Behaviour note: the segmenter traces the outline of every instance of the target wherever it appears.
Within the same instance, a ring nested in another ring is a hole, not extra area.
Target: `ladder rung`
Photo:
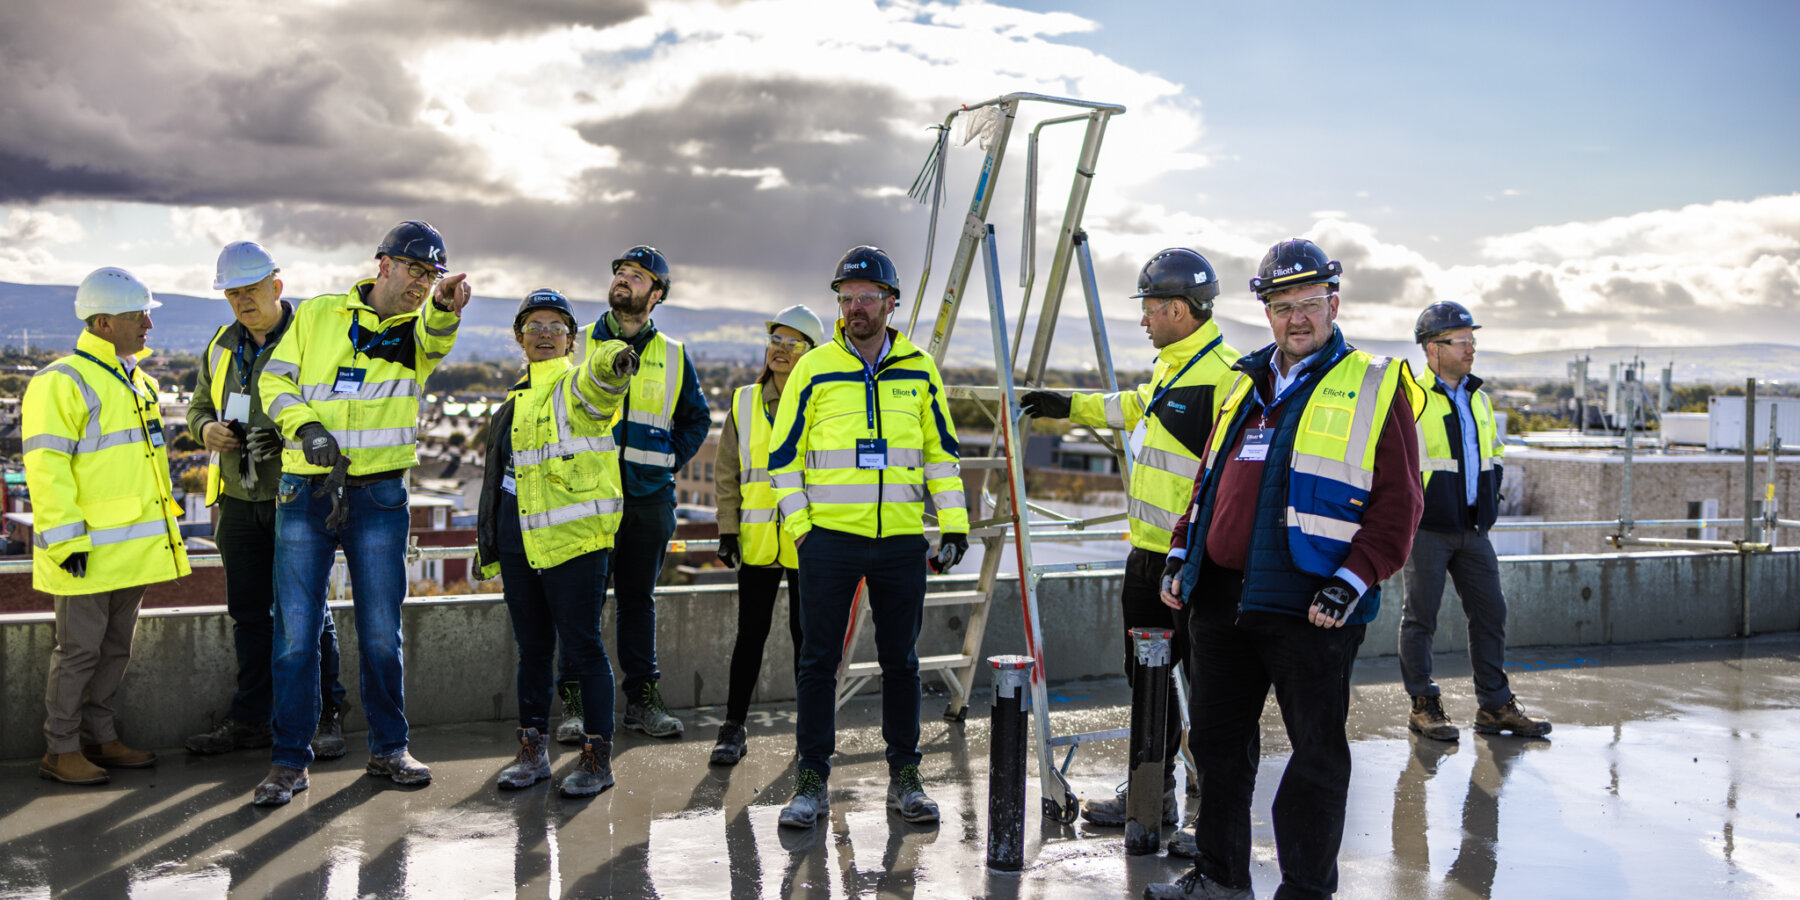
[[[1005,457],[983,457],[969,458],[965,457],[959,460],[960,467],[964,469],[994,469],[998,470],[1007,468],[1008,462]]]
[[[957,669],[967,666],[972,657],[964,655],[922,656],[919,661],[919,671],[923,672],[950,669]],[[878,675],[880,671],[879,663],[874,661],[854,663],[845,667],[841,677],[847,678]]]
[[[977,590],[948,591],[924,594],[924,606],[928,608],[933,607],[952,606],[983,602],[988,597],[985,592]]]
[[[1129,728],[1056,736],[1047,739],[1046,745],[1054,747],[1059,746],[1076,746],[1087,743],[1110,740],[1129,738],[1131,733]]]

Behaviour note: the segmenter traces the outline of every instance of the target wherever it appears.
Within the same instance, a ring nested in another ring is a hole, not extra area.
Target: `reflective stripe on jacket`
[[[929,496],[942,532],[967,533],[968,519],[958,460],[958,446],[938,367],[905,337],[890,327],[891,350],[872,374],[849,344],[840,319],[834,341],[802,356],[790,374],[777,414],[768,464],[784,529],[797,539],[816,525],[866,537],[923,534],[925,503]],[[877,442],[885,442],[885,468],[859,466],[859,450],[873,458]]]
[[[628,504],[675,503],[675,474],[704,443],[711,426],[706,399],[688,362],[681,342],[663,335],[652,322],[628,339],[616,332],[612,313],[606,313],[589,328],[588,350],[607,340],[623,340],[640,355],[640,369],[633,377],[614,436],[620,445],[621,477]]]
[[[299,428],[310,421],[322,424],[335,438],[342,453],[352,460],[349,473],[358,476],[417,466],[416,442],[420,396],[427,377],[452,349],[461,320],[456,314],[438,309],[429,298],[419,309],[382,320],[366,301],[373,279],[358,283],[350,293],[315,297],[298,305],[288,332],[274,351],[258,382],[267,412],[287,439],[282,471],[301,475],[322,474],[330,469],[306,463],[295,437]],[[363,381],[356,390],[338,391],[340,369],[362,370]],[[361,349],[352,344],[353,336],[363,344]]]
[[[1477,432],[1478,466],[1475,510],[1468,507],[1461,465],[1462,442],[1461,425],[1454,403],[1429,368],[1414,379],[1424,398],[1423,412],[1418,421],[1425,506],[1420,528],[1443,532],[1490,529],[1497,517],[1497,503],[1502,481],[1504,448],[1499,438],[1490,398],[1480,390],[1481,379],[1469,374],[1466,387]],[[1444,477],[1434,478],[1436,473],[1444,473]]]
[[[33,516],[33,587],[48,594],[64,596],[91,594],[171,580],[189,574],[189,565],[177,519],[183,510],[174,502],[166,447],[153,445],[153,434],[164,434],[155,380],[138,368],[130,373],[131,386],[111,344],[84,329],[76,347],[99,362],[76,355],[62,357],[37,372],[28,384],[21,406],[23,457]],[[71,554],[88,553],[86,576],[78,579],[60,567]]]
[[[739,493],[738,523],[743,566],[767,566],[778,562],[783,568],[798,569],[798,559],[793,537],[780,527],[776,495],[770,480],[768,464],[773,423],[763,402],[761,384],[755,383],[738,388],[735,392],[727,426],[735,431]]]
[[[1224,393],[1217,387],[1241,354],[1221,341],[1218,325],[1209,318],[1192,335],[1160,349],[1150,382],[1115,394],[1072,394],[1071,421],[1097,428],[1115,428],[1130,434],[1144,418],[1153,400],[1157,405],[1148,419],[1142,443],[1134,458],[1127,500],[1131,545],[1159,555],[1169,552],[1172,530],[1191,497],[1211,428]],[[1194,360],[1203,349],[1204,357]]]
[[[208,346],[188,416],[189,427],[195,442],[204,443],[200,434],[207,423],[222,421],[228,394],[240,391],[240,365],[235,352],[244,326],[236,322],[219,329]],[[206,504],[213,505],[222,493],[247,501],[273,500],[277,493],[281,471],[279,459],[269,460],[259,466],[257,491],[244,491],[240,471],[240,455],[247,450],[241,449],[212,454],[207,471]],[[285,299],[282,305],[282,321],[267,337],[263,348],[253,348],[248,340],[244,346],[255,351],[247,386],[251,417],[244,424],[247,428],[277,428],[276,422],[266,413],[261,397],[260,375],[292,320],[293,308]]]

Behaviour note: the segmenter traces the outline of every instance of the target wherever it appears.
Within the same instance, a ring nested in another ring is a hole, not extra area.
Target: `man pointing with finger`
[[[453,347],[462,312],[472,293],[462,273],[445,279],[446,255],[441,235],[428,223],[410,220],[394,227],[377,248],[378,275],[343,294],[319,296],[301,305],[258,382],[269,413],[287,440],[276,504],[273,766],[254,794],[255,805],[281,805],[307,786],[307,769],[313,758],[309,743],[320,714],[319,641],[327,611],[325,594],[336,549],[344,549],[352,585],[360,658],[359,694],[369,723],[367,772],[407,786],[428,783],[432,773],[409,754],[404,702],[400,609],[406,590],[404,555],[410,523],[404,472],[415,465],[419,397],[426,378]]]

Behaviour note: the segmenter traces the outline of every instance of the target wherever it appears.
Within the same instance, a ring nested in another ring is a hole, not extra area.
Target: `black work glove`
[[[254,463],[254,458],[248,448],[248,432],[244,424],[235,420],[224,423],[228,430],[239,442],[241,450],[238,462],[240,481],[245,491],[254,491],[258,482],[257,472]]]
[[[305,459],[309,464],[321,467],[329,468],[335,465],[340,455],[340,450],[336,441],[322,424],[310,422],[297,429],[296,436]]]
[[[61,564],[61,568],[76,578],[81,578],[85,577],[87,566],[88,553],[84,551],[70,554]]]
[[[348,509],[344,497],[350,458],[340,455],[320,487],[313,491],[313,497],[318,498],[329,496],[332,504],[324,523],[325,527],[328,531],[338,531],[348,520]]]
[[[1311,606],[1337,622],[1342,623],[1348,619],[1359,603],[1360,596],[1353,587],[1341,578],[1335,576],[1315,594]]]
[[[613,369],[615,374],[624,377],[631,377],[639,370],[640,360],[637,352],[628,346],[614,358]]]
[[[719,545],[717,555],[721,562],[728,568],[737,569],[742,560],[742,555],[737,534],[720,534],[719,539]]]
[[[257,427],[249,429],[246,443],[246,453],[254,463],[259,463],[278,458],[284,448],[284,440],[277,429]]]
[[[940,536],[940,541],[936,554],[927,560],[933,572],[940,574],[946,572],[962,560],[969,546],[966,534],[958,533],[945,533]]]
[[[1019,401],[1021,409],[1025,414],[1038,418],[1067,419],[1071,413],[1072,401],[1070,397],[1062,394],[1045,391],[1033,391],[1028,393]]]
[[[1171,556],[1167,559],[1160,583],[1160,591],[1179,596],[1179,575],[1185,564],[1185,558]]]

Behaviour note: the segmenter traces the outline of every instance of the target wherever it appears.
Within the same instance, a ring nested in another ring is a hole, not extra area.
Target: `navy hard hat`
[[[1290,239],[1276,244],[1266,253],[1259,265],[1257,275],[1250,279],[1250,288],[1265,304],[1269,293],[1291,287],[1323,283],[1328,283],[1335,289],[1340,282],[1342,264],[1328,258],[1322,249],[1308,239]]]
[[[577,328],[577,321],[570,301],[559,292],[549,288],[540,288],[527,295],[521,303],[515,316],[513,327],[516,334],[521,332],[523,322],[531,312],[541,309],[552,309],[561,313],[566,319],[571,332]]]
[[[889,293],[897,296],[901,293],[900,280],[897,270],[889,256],[883,251],[871,245],[859,245],[845,252],[837,263],[831,283],[831,289],[836,292],[845,281],[862,280],[877,283],[888,289]]]
[[[443,239],[437,230],[427,222],[410,220],[402,222],[389,231],[378,247],[375,257],[388,256],[399,257],[430,265],[439,273],[447,272],[447,255]]]
[[[1131,295],[1133,299],[1144,298],[1180,297],[1188,300],[1200,312],[1210,311],[1213,299],[1220,293],[1217,275],[1212,265],[1199,253],[1187,248],[1176,247],[1163,250],[1152,256],[1142,267],[1137,281],[1138,293]]]
[[[1481,328],[1466,307],[1453,301],[1439,301],[1427,307],[1419,316],[1415,328],[1415,341],[1423,345],[1430,337],[1455,329],[1464,328],[1477,329]]]
[[[611,271],[616,274],[621,265],[627,263],[635,264],[651,274],[655,283],[663,292],[663,299],[667,299],[670,291],[670,268],[666,259],[656,248],[646,245],[638,245],[632,247],[611,262]]]

